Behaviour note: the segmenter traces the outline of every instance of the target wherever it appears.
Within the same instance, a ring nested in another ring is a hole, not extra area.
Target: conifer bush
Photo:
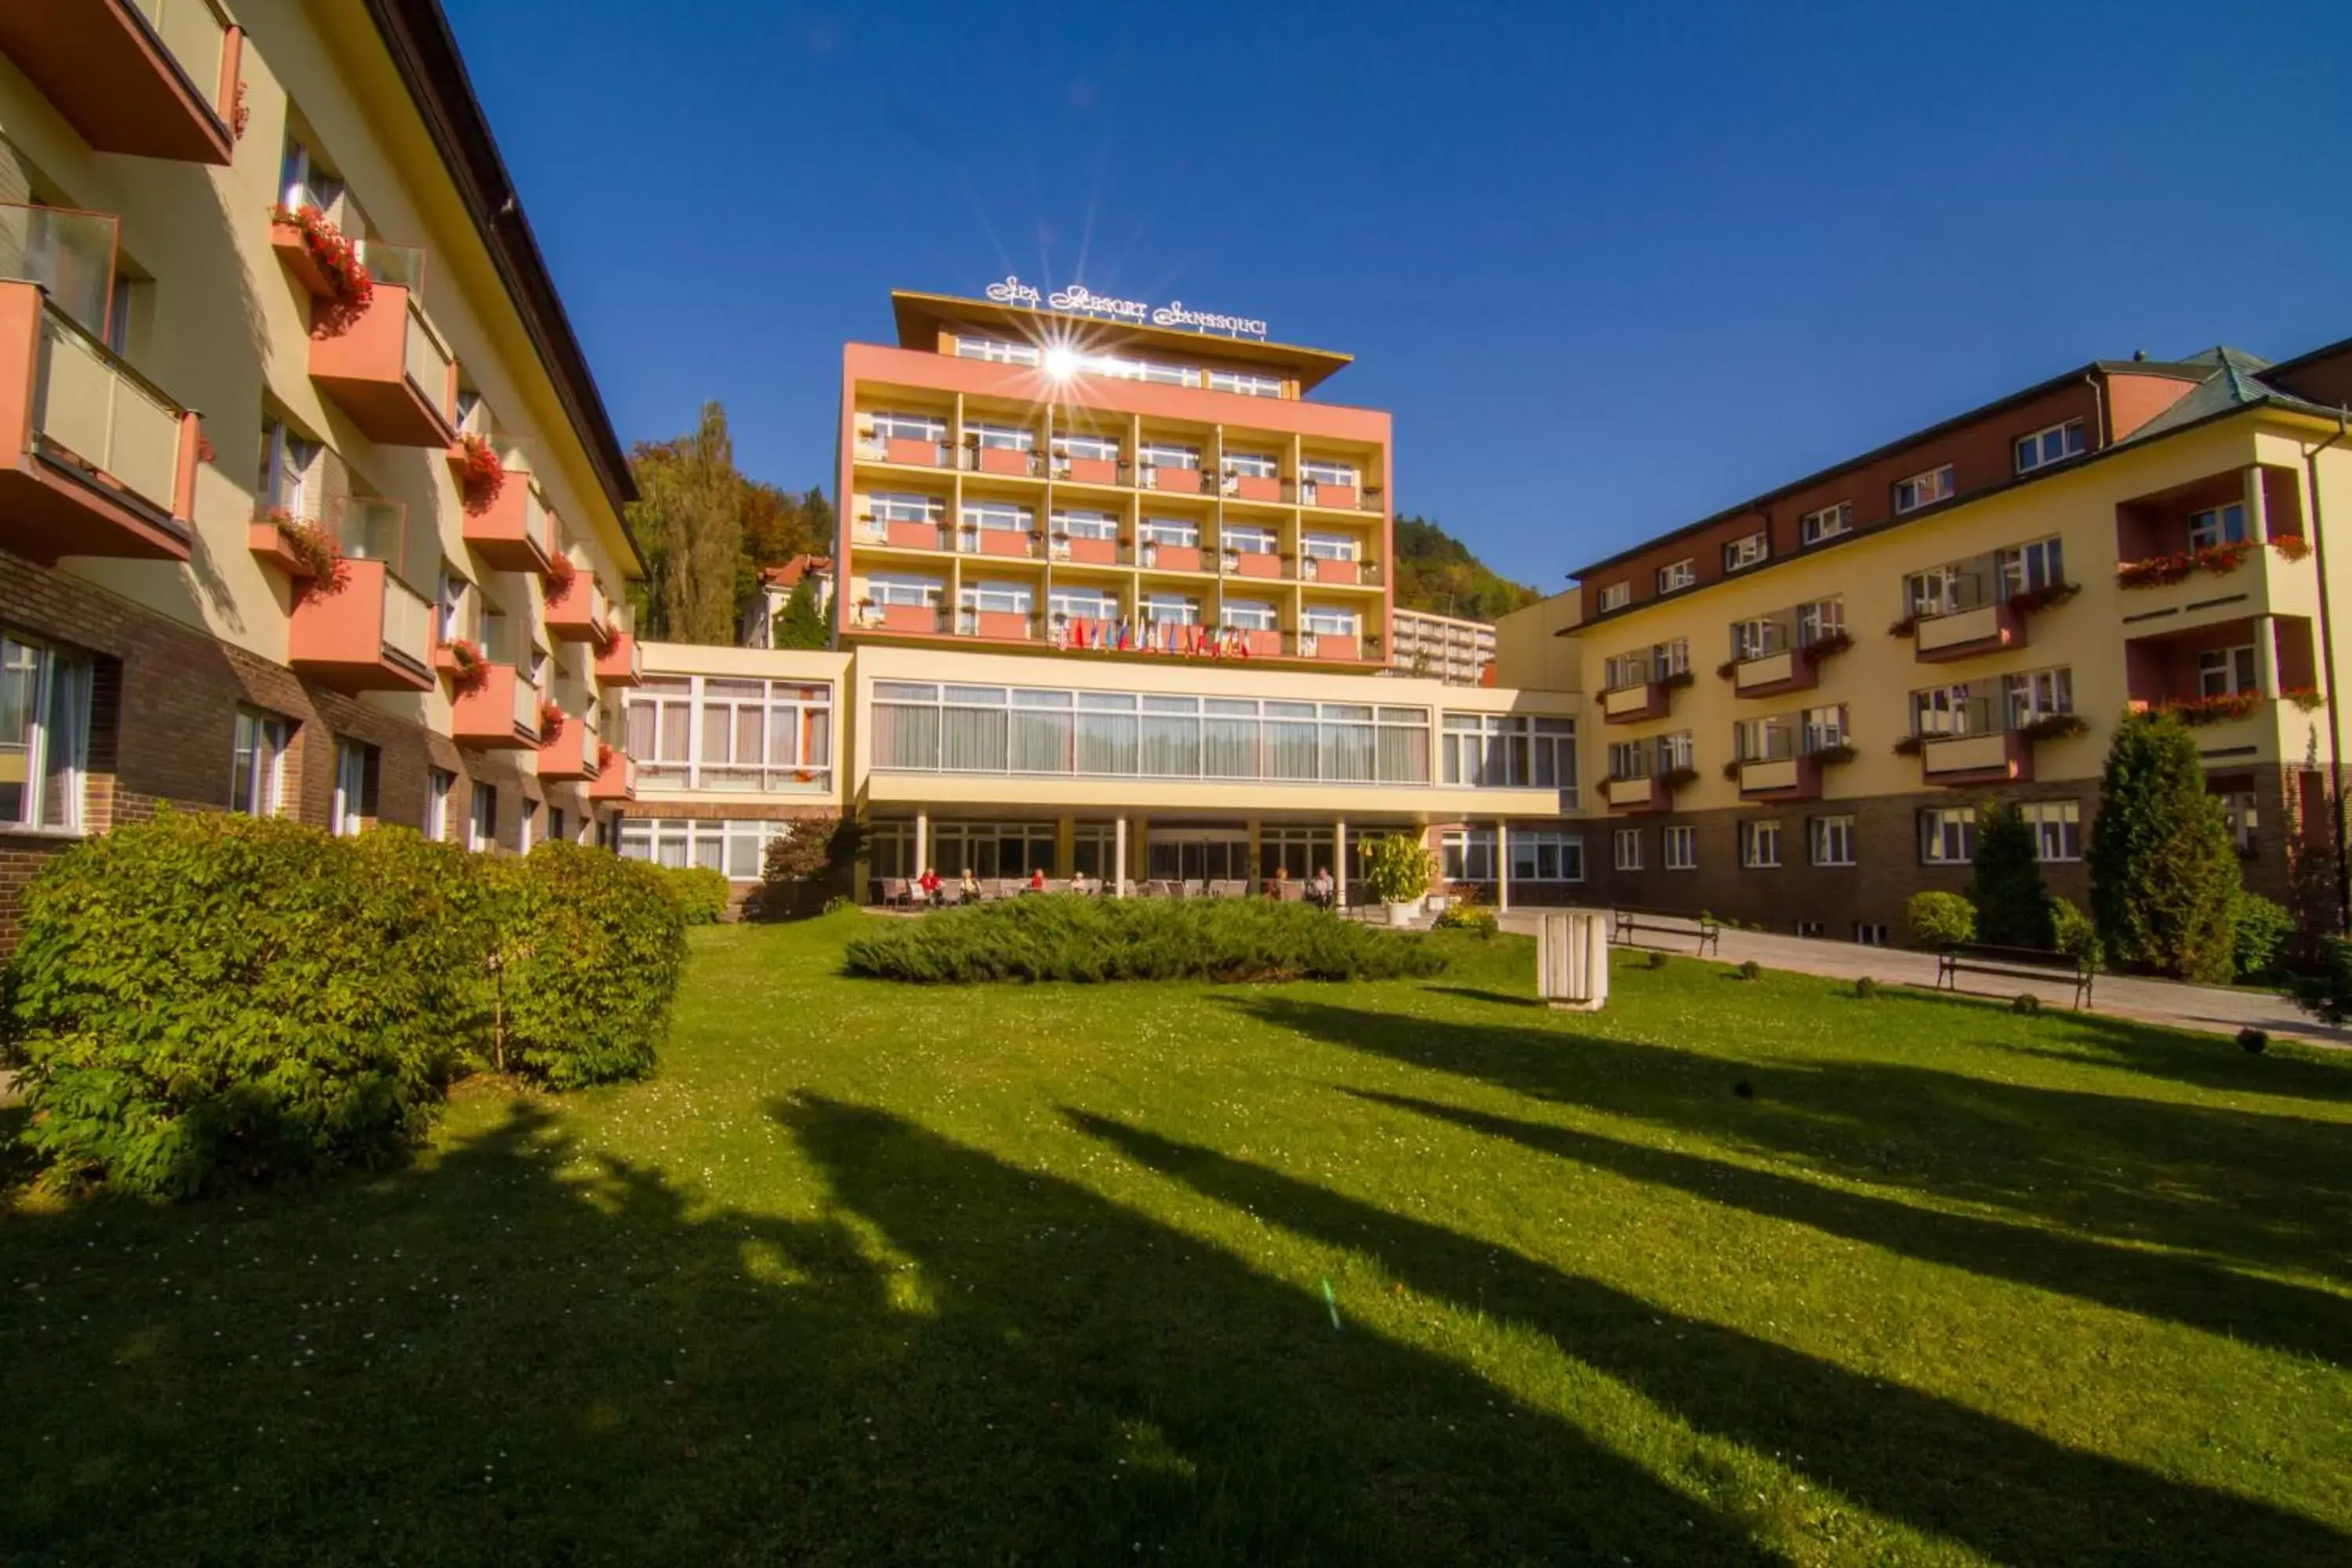
[[[1395,934],[1339,918],[1311,906],[1265,900],[1117,900],[1035,895],[888,922],[848,944],[845,968],[851,974],[930,984],[1020,981],[1212,980],[1217,982],[1377,979],[1440,973],[1446,959],[1423,937]]]
[[[2053,939],[2053,902],[2040,868],[2034,830],[2015,802],[1987,801],[1979,809],[1972,879],[1966,895],[1975,912],[1976,940],[1991,944],[2040,949],[2051,948]]]
[[[2114,963],[2191,980],[2227,984],[2236,970],[2235,921],[2242,880],[2240,864],[2221,803],[2208,791],[2197,741],[2178,718],[2161,712],[2129,715],[2118,725],[2106,759],[2087,857],[2092,886],[2092,912],[2105,955]]]

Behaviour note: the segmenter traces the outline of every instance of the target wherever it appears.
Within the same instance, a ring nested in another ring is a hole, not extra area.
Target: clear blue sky
[[[766,0],[445,0],[500,142],[625,441],[683,431],[703,397],[727,404],[745,471],[793,489],[830,483],[841,341],[889,341],[889,288],[971,292],[1005,274],[1267,319],[1276,338],[1356,354],[1327,395],[1395,414],[1399,510],[1437,518],[1504,572],[1551,590],[1581,562],[2090,358],[2233,343],[2274,359],[2352,333],[2352,4],[1873,5],[1242,5],[1212,8],[849,4],[808,7]]]

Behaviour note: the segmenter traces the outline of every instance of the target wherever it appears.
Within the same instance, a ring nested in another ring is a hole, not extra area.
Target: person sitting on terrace
[[[1032,872],[1028,883],[1028,890],[1034,892],[1043,892],[1045,888],[1045,878],[1042,868],[1034,868]]]
[[[1289,885],[1289,881],[1286,865],[1278,867],[1273,878],[1268,880],[1265,890],[1268,896],[1279,899],[1285,895]]]
[[[1073,875],[1070,890],[1074,895],[1086,896],[1099,892],[1102,886],[1098,879],[1091,879],[1082,870]]]
[[[938,904],[942,883],[934,867],[927,867],[918,880],[918,887],[926,904]]]
[[[1329,868],[1326,867],[1318,868],[1309,886],[1308,896],[1311,901],[1322,907],[1328,908],[1333,906],[1335,896],[1335,883]]]
[[[981,886],[973,869],[969,865],[962,870],[960,886],[962,899],[967,902],[978,902],[981,897]]]

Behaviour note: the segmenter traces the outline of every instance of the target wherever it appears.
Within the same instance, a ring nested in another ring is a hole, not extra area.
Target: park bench
[[[1637,933],[1647,932],[1660,936],[1694,939],[1696,953],[1704,954],[1712,950],[1719,955],[1720,923],[1708,914],[1655,909],[1619,906],[1612,909],[1612,944],[1638,946]]]
[[[2048,950],[1976,943],[1951,943],[1938,949],[1937,988],[1959,992],[1959,978],[1966,974],[2042,981],[2072,986],[2077,1010],[2089,1006],[2092,997],[2094,972],[2086,958]]]

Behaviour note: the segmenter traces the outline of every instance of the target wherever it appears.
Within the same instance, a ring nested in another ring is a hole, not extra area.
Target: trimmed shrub
[[[815,815],[794,818],[782,834],[770,840],[763,854],[761,884],[753,905],[760,919],[777,920],[803,913],[812,905],[829,910],[838,900],[855,900],[854,870],[866,847],[866,826],[855,816]]]
[[[1653,950],[1647,953],[1643,967],[1652,971],[1662,971],[1669,967],[1671,960],[1670,955],[1664,952]]]
[[[1462,898],[1452,902],[1433,920],[1433,929],[1468,931],[1484,940],[1494,938],[1499,932],[1499,921],[1495,911],[1477,906],[1472,900]]]
[[[1407,833],[1394,833],[1372,838],[1364,847],[1366,882],[1374,898],[1390,904],[1411,902],[1426,895],[1432,880],[1432,858],[1422,837]]]
[[[497,925],[494,1058],[499,1066],[561,1089],[641,1077],[651,1070],[684,968],[686,917],[659,870],[580,845],[546,841],[523,857],[479,861]]]
[[[1931,948],[1975,941],[1977,910],[1968,899],[1958,894],[1931,890],[1914,893],[1906,905],[1906,917],[1916,945]]]
[[[2262,1029],[2250,1026],[2242,1029],[2236,1037],[2237,1044],[2249,1055],[2263,1054],[2268,1043],[2267,1034]]]
[[[2280,955],[2296,928],[2294,915],[2285,906],[2264,896],[2242,890],[2237,900],[2233,926],[2233,959],[2237,978],[2249,979],[2272,973],[2278,965]]]
[[[2038,864],[2035,834],[2020,807],[2012,802],[1987,801],[1979,807],[1973,875],[1966,894],[1975,911],[1976,940],[1993,944],[2048,949],[2053,942],[2052,898]]]
[[[2096,929],[2090,917],[2063,898],[2053,900],[2051,908],[2053,948],[2068,957],[2085,960],[2094,973],[2103,969],[2104,957]]]
[[[659,868],[661,876],[671,896],[677,901],[686,925],[717,924],[725,919],[732,892],[725,874],[712,868]]]
[[[2119,724],[2106,758],[2087,858],[2092,883],[2092,911],[2106,957],[2115,963],[2209,983],[2228,983],[2235,973],[2234,922],[2242,870],[2221,803],[2209,792],[2197,742],[2176,716],[2152,713],[2128,716]]]
[[[1422,938],[1394,934],[1334,917],[1310,906],[1264,900],[1121,900],[1036,896],[926,914],[921,920],[887,922],[847,944],[845,970],[850,974],[925,984],[1058,980],[1078,982],[1196,979],[1234,981],[1373,979],[1435,974],[1445,967],[1445,958]]]
[[[2041,1005],[2037,996],[2030,993],[2021,993],[2012,999],[2011,1009],[2015,1014],[2026,1016],[2039,1015]]]
[[[463,921],[444,921],[467,879],[461,868],[419,837],[360,846],[285,820],[168,812],[79,844],[57,858],[26,891],[22,940],[10,963],[5,1058],[19,1070],[33,1117],[25,1136],[55,1171],[143,1195],[179,1196],[314,1171],[393,1163],[423,1131],[473,1017]]]
[[[1871,976],[1859,977],[1854,983],[1853,994],[1857,999],[1867,1000],[1874,998],[1878,993],[1878,984]]]
[[[1737,973],[1742,980],[1753,981],[1760,978],[1763,973],[1762,967],[1759,962],[1751,959],[1741,963],[1738,967]]]

